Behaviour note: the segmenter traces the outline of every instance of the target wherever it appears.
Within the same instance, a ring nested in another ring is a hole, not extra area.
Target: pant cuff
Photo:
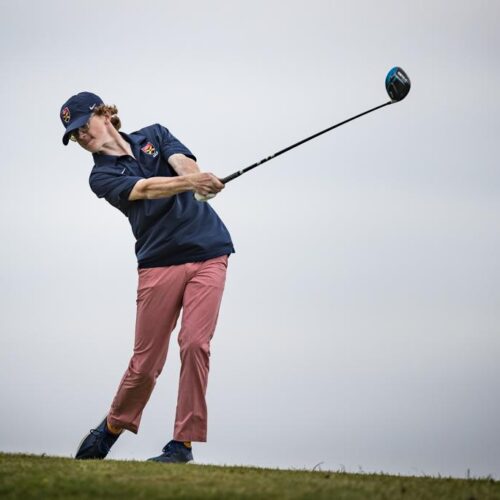
[[[138,426],[130,423],[126,423],[116,419],[115,418],[108,415],[107,419],[110,424],[114,427],[116,427],[122,429],[127,430],[135,434],[139,433],[138,432]]]
[[[203,442],[207,442],[207,438],[206,435],[202,436],[198,435],[193,437],[193,435],[185,434],[174,434],[173,440],[178,441],[182,441]]]

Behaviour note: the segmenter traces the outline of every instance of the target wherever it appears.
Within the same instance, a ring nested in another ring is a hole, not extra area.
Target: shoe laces
[[[176,452],[179,449],[181,445],[178,444],[173,441],[170,441],[162,450],[163,453],[167,456],[169,456]]]
[[[113,438],[113,436],[111,436],[103,430],[97,429],[92,429],[91,428],[90,433],[95,436],[99,439],[99,447],[103,447],[106,452],[106,454],[110,450],[113,443],[109,443],[108,440],[109,437]]]

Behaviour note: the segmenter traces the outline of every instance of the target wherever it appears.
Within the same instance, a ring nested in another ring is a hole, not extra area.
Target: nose
[[[88,139],[89,135],[88,134],[88,130],[82,129],[84,130],[80,129],[77,132],[77,138],[81,140],[83,140]]]
[[[77,142],[81,145],[86,145],[89,141],[90,137],[85,133],[81,133],[81,131],[77,136],[76,138]]]

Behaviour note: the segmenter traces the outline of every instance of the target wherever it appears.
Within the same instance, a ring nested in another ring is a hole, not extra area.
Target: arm
[[[175,171],[179,176],[196,173],[200,172],[197,162],[181,153],[175,153],[168,157],[168,162]]]
[[[183,175],[200,172],[199,168],[195,160],[183,154],[177,153],[170,156],[169,155],[168,162],[179,175]],[[218,191],[214,192],[207,192],[195,190],[195,199],[198,201],[207,201],[215,197]]]
[[[128,199],[131,201],[142,199],[153,199],[169,197],[185,191],[192,191],[205,196],[217,193],[225,187],[216,176],[210,173],[201,173],[196,162],[185,155],[176,153],[172,155],[168,158],[168,162],[179,175],[176,177],[155,177],[139,180],[131,191]]]

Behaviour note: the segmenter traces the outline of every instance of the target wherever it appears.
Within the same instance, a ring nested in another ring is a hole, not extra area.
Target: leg
[[[216,325],[225,282],[227,263],[227,256],[223,256],[200,263],[189,264],[190,268],[189,279],[184,292],[182,325],[178,339],[180,349],[181,365],[174,437],[178,441],[198,441],[205,442],[207,438],[207,408],[205,398],[208,380],[210,348],[210,341],[214,333]]]
[[[112,426],[126,429],[137,434],[143,410],[150,396],[164,365],[167,355],[170,336],[176,324],[182,304],[186,275],[184,266],[169,266],[139,270],[139,282],[137,296],[137,313],[134,351],[127,370],[122,379],[108,415],[108,421]]]

